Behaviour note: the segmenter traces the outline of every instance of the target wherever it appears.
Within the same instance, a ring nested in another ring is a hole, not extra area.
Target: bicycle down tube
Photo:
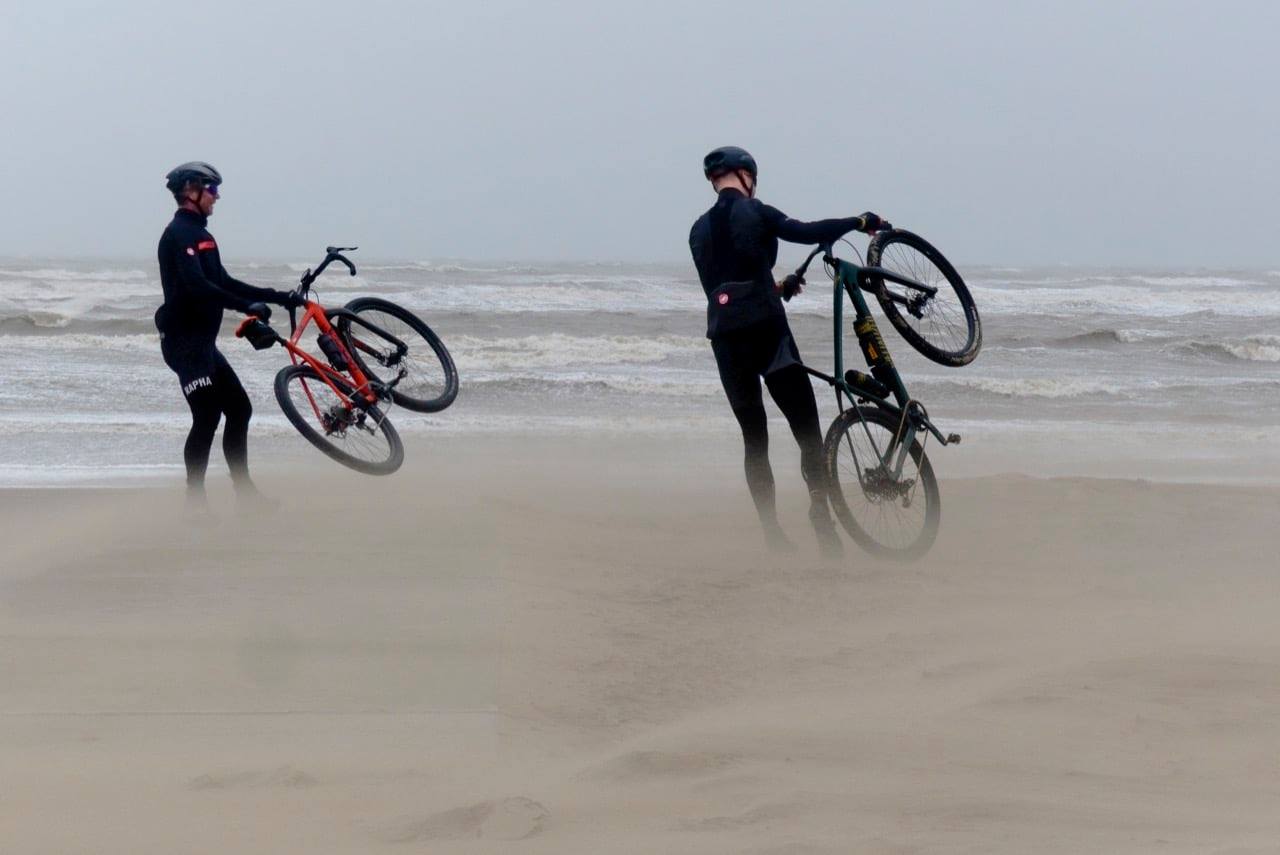
[[[298,344],[308,323],[314,320],[323,335],[330,336],[344,357],[354,385],[352,392],[359,393],[367,405],[377,404],[377,398],[368,379],[346,349],[328,321],[318,303],[308,302],[302,318],[289,339],[282,342],[290,354],[290,361],[295,365],[301,362],[309,364],[342,400],[355,404],[332,380],[329,375],[340,376],[340,373],[305,351]],[[312,394],[307,390],[312,406],[316,406]]]
[[[855,393],[863,397],[869,396],[869,390],[855,389],[848,379],[843,366],[843,340],[841,335],[843,308],[843,291],[848,294],[855,311],[854,330],[864,357],[874,380],[887,388],[897,401],[902,417],[898,434],[894,439],[895,446],[881,451],[868,431],[868,440],[894,479],[900,479],[916,432],[915,422],[906,415],[910,398],[885,344],[863,295],[859,280],[865,270],[838,259],[831,259],[835,269],[833,307],[837,390],[849,395],[853,407],[857,408]],[[872,395],[884,405],[887,401]]]
[[[867,364],[875,380],[887,387],[897,401],[899,410],[905,408],[911,399],[898,373],[863,295],[858,278],[870,268],[861,268],[832,257],[831,262],[836,270],[833,303],[835,342],[835,374],[837,388],[849,396],[872,397],[882,404],[888,402],[881,397],[867,394],[869,390],[855,389],[848,381],[843,364],[843,347],[841,334],[843,309],[843,291],[847,293],[855,309],[854,329]]]

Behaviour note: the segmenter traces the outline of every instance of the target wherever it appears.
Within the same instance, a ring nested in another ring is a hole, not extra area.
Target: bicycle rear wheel
[[[392,340],[348,318],[338,316],[336,325],[348,344],[348,349],[365,373],[384,383],[391,383],[404,371],[404,376],[392,390],[392,399],[401,406],[417,412],[435,412],[445,409],[455,400],[458,392],[458,374],[451,356],[441,340],[421,319],[401,306],[379,298],[366,297],[352,300],[344,308],[375,327],[384,331],[408,347],[403,354]]]
[[[972,297],[961,277],[940,252],[918,235],[902,230],[891,230],[876,234],[868,246],[867,261],[870,266],[883,268],[935,289],[932,295],[914,288],[880,278],[869,277],[871,288],[886,315],[897,330],[922,355],[943,365],[958,367],[971,363],[980,350],[982,338],[981,323]]]
[[[392,424],[376,406],[363,409],[347,404],[312,366],[303,364],[284,367],[275,378],[275,395],[286,417],[306,439],[331,458],[357,471],[374,475],[390,474],[400,468],[404,458],[403,444]],[[352,390],[349,384],[335,378],[330,378],[344,394],[350,396]]]
[[[890,471],[898,456],[892,448],[901,417],[879,408],[848,409],[835,419],[828,430],[824,447],[830,481],[829,498],[836,516],[853,539],[872,554],[896,560],[916,560],[927,552],[935,541],[940,519],[940,495],[932,467],[919,441],[913,439],[900,476],[895,478]],[[891,466],[887,468],[882,461],[887,453]]]

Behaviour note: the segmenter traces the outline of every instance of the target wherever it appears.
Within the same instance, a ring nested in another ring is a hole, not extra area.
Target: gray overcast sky
[[[162,175],[180,160],[207,159],[224,171],[226,193],[212,225],[228,257],[312,258],[325,243],[349,240],[376,257],[673,260],[687,258],[687,226],[712,199],[698,166],[705,150],[723,143],[744,145],[761,161],[761,197],[800,219],[853,214],[869,208],[928,237],[956,260],[972,262],[1280,266],[1277,239],[1280,2],[790,2],[358,2],[102,2],[24,3],[6,0],[0,33],[0,255],[149,256],[171,209]]]

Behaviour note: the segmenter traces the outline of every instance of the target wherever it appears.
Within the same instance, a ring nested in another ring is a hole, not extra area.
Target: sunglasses
[[[221,185],[215,184],[206,184],[203,188],[205,192],[206,192],[216,197],[220,195],[219,190]]]

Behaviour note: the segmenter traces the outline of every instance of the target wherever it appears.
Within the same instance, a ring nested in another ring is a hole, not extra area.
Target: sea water
[[[963,369],[940,366],[917,355],[881,317],[881,327],[908,388],[944,432],[964,435],[961,446],[929,451],[942,476],[1010,472],[1269,481],[1280,476],[1275,429],[1280,423],[1280,271],[960,266],[982,315],[984,342],[979,358]],[[459,367],[461,390],[454,406],[431,416],[391,410],[411,458],[450,434],[589,433],[625,437],[677,433],[736,443],[737,428],[725,400],[704,330],[705,299],[690,264],[383,262],[356,256],[359,276],[329,271],[314,286],[321,302],[337,306],[364,294],[394,300],[419,314],[445,341]],[[175,377],[162,362],[152,316],[162,294],[154,261],[3,259],[0,270],[0,485],[115,483],[148,478],[178,478],[189,416]],[[228,312],[219,345],[241,377],[256,407],[250,438],[253,460],[297,460],[332,466],[296,434],[274,403],[272,380],[287,358],[282,350],[257,351],[231,335],[239,316]],[[832,284],[815,267],[807,290],[787,306],[804,361],[827,372],[832,364]],[[264,287],[291,288],[307,265],[302,260],[233,265],[231,274]],[[835,412],[834,394],[815,380],[824,424]],[[850,329],[845,329],[846,365],[861,367]],[[775,434],[786,437],[785,424],[768,404]]]

